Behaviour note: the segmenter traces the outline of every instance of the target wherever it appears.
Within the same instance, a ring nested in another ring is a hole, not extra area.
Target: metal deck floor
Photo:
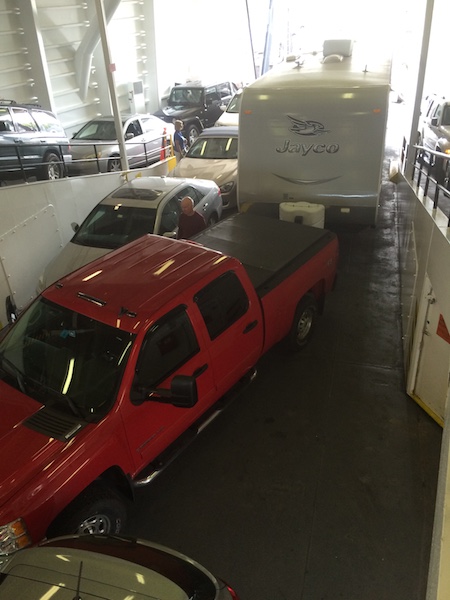
[[[402,359],[396,207],[393,184],[384,181],[378,227],[339,231],[341,254],[336,290],[330,295],[311,344],[302,352],[293,356],[280,345],[267,354],[259,364],[257,380],[148,488],[139,490],[126,533],[147,538],[184,552],[233,585],[243,600],[425,600],[425,595],[442,429],[406,395]],[[391,149],[386,147],[386,180]]]

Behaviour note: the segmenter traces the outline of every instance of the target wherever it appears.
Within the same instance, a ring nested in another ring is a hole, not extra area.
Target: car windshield
[[[100,204],[93,210],[80,227],[71,241],[76,244],[91,247],[111,249],[116,249],[148,233],[153,233],[156,216],[156,209],[148,208],[123,206],[118,198],[117,205]]]
[[[229,136],[231,137],[204,137],[206,138],[199,137],[190,148],[187,154],[187,157],[192,158],[215,159],[237,159],[238,138]]]
[[[229,104],[226,109],[226,112],[235,114],[239,113],[240,106],[242,97],[242,93],[239,93],[234,96],[231,100]]]
[[[202,89],[198,88],[182,87],[176,87],[171,90],[168,104],[171,106],[199,106],[202,102]]]
[[[87,419],[93,419],[103,416],[112,406],[134,336],[63,307],[57,305],[39,296],[36,301],[26,310],[0,343],[0,377],[23,392],[40,402]]]
[[[88,140],[111,141],[117,140],[116,130],[114,121],[97,120],[93,120],[84,125],[73,137],[74,140]]]

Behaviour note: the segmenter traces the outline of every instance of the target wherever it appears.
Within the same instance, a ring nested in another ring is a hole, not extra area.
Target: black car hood
[[[203,109],[200,107],[174,107],[168,106],[159,111],[153,114],[167,122],[171,122],[175,119],[179,119],[184,120],[192,118],[198,118],[198,113]]]

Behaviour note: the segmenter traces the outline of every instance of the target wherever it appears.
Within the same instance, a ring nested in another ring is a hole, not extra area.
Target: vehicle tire
[[[425,159],[424,152],[420,150],[417,150],[416,159],[419,165],[421,166],[425,164]],[[417,136],[417,140],[416,145],[419,146],[423,146],[423,142],[421,134],[418,131]]]
[[[217,223],[219,219],[216,213],[212,213],[209,218],[207,224],[208,227],[213,225]]]
[[[62,178],[64,175],[64,167],[62,162],[60,156],[54,152],[49,152],[45,155],[43,160],[44,164],[38,172],[37,179],[42,180],[56,180]]]
[[[186,128],[186,137],[188,142],[189,148],[195,140],[196,140],[200,133],[200,131],[199,127],[195,124],[189,124]]]
[[[317,302],[312,294],[307,294],[299,303],[297,307],[291,329],[288,336],[289,347],[294,351],[297,351],[303,348],[310,340],[316,323],[318,311]]]
[[[438,184],[444,185],[445,181],[445,159],[435,156],[433,163],[433,174]],[[438,152],[442,152],[442,150],[437,147],[436,150]]]
[[[121,161],[119,156],[113,156],[108,160],[107,171],[110,172],[117,172],[122,170],[122,168]]]
[[[127,513],[125,502],[114,490],[100,483],[94,483],[87,488],[70,504],[66,507],[50,526],[47,534],[48,538],[62,535],[83,534],[119,534],[125,526]]]

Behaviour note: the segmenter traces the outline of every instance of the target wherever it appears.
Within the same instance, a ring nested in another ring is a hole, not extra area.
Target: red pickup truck
[[[148,235],[83,267],[47,288],[19,317],[0,340],[0,388],[2,460],[0,464],[0,556],[46,537],[74,532],[116,533],[124,528],[127,502],[135,487],[148,484],[254,376],[259,357],[285,337],[294,349],[301,348],[308,340],[327,293],[334,287],[339,248],[336,236],[328,231],[260,216],[237,214],[204,231],[193,242]]]

